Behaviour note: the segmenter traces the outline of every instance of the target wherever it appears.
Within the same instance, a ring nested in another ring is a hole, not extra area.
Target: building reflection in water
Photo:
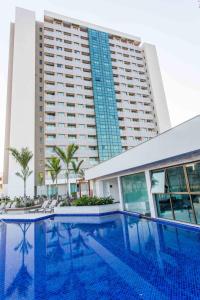
[[[195,267],[200,264],[200,232],[188,231],[178,228],[120,214],[116,214],[111,216],[82,218],[78,217],[59,217],[38,222],[25,224],[26,223],[0,223],[0,299],[66,299],[93,299],[98,298],[100,292],[104,299],[122,299],[125,293],[130,293],[134,299],[154,295],[155,300],[161,297],[168,299],[178,291],[180,297],[190,299],[195,287],[196,293],[198,293],[200,268]],[[187,282],[187,289],[184,289],[183,282]]]

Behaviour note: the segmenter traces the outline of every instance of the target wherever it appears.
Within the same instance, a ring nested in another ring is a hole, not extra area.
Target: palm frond
[[[80,177],[84,179],[85,175],[84,170],[82,169],[80,169],[79,173]]]
[[[19,177],[24,180],[24,179],[23,175],[19,172],[16,172],[15,175]]]
[[[67,160],[66,154],[64,150],[57,146],[56,145],[54,149],[56,153],[62,161],[66,164]]]
[[[70,165],[71,164],[75,154],[79,147],[80,146],[78,146],[74,144],[71,144],[67,146],[66,151],[65,151],[59,147],[57,146],[55,147],[55,151],[56,153],[60,158],[66,166],[67,168],[68,169]]]
[[[72,167],[75,174],[79,174],[79,173],[81,170],[81,166],[84,161],[85,160],[83,160],[79,161],[76,165],[76,162],[74,161],[72,161]]]
[[[21,151],[20,151],[15,148],[12,147],[8,149],[11,154],[16,161],[20,166],[21,168],[20,172],[16,172],[16,176],[20,177],[24,182],[24,196],[26,199],[26,182],[27,178],[31,175],[33,171],[30,170],[28,165],[33,156],[33,153],[26,147],[27,148],[22,148]]]
[[[38,178],[38,184],[41,186],[42,185],[44,180],[44,176],[42,172],[39,172],[37,178],[38,176],[37,180]]]
[[[9,148],[9,150],[11,154],[23,169],[25,169],[28,165],[33,156],[33,153],[26,147],[27,148],[22,148],[21,151],[19,151],[15,148]]]
[[[61,171],[61,169],[60,158],[56,157],[50,157],[52,158],[48,159],[46,165],[45,165],[47,169],[48,172],[49,170],[53,183]]]
[[[69,144],[71,145],[68,145],[66,153],[67,153],[67,155],[69,162],[73,159],[74,155],[78,149],[79,147],[80,146],[73,144]]]

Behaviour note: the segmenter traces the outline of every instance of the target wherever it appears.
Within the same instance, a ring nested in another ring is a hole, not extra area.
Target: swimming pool
[[[118,213],[99,217],[80,217],[60,216],[30,223],[0,223],[0,299],[25,299],[56,300],[61,299],[80,300],[88,300],[143,299],[200,299],[200,230],[192,230],[155,222],[129,215]]]

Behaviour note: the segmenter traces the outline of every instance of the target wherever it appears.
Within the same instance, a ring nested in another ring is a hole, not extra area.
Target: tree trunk
[[[67,194],[67,198],[69,198],[69,189],[68,185],[69,181],[69,166],[67,163],[66,168],[66,178],[67,190],[66,188]]]
[[[69,198],[69,185],[68,187],[69,181],[69,175],[67,170],[66,178],[67,192],[67,198]]]
[[[24,200],[26,204],[26,179],[24,179]]]
[[[56,198],[58,201],[58,189],[57,176],[56,177]]]

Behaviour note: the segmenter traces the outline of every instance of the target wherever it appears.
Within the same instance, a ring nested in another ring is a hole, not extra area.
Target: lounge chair
[[[57,203],[57,200],[53,200],[51,204],[50,204],[48,208],[45,209],[45,213],[49,213],[48,212],[50,213],[53,212],[55,207]]]
[[[9,209],[11,206],[12,202],[8,202],[5,206],[5,209]]]
[[[15,201],[11,204],[10,208],[13,208],[11,209],[16,208],[17,202]]]
[[[5,203],[1,203],[0,208],[0,214],[4,213],[5,211],[5,207],[6,203],[4,202]]]
[[[6,210],[10,208],[12,203],[12,202],[9,201],[7,204],[5,203],[3,208],[2,209],[0,213],[3,214],[1,213],[6,213]]]
[[[49,204],[49,200],[45,200],[42,205],[41,208],[30,209],[29,212],[30,213],[40,212],[44,212],[45,208],[47,208],[48,204]]]
[[[5,204],[7,203],[4,202],[0,204],[0,210],[5,207]]]
[[[45,200],[41,208],[37,209],[37,212],[45,212],[45,211],[47,208],[49,204],[49,200]]]

